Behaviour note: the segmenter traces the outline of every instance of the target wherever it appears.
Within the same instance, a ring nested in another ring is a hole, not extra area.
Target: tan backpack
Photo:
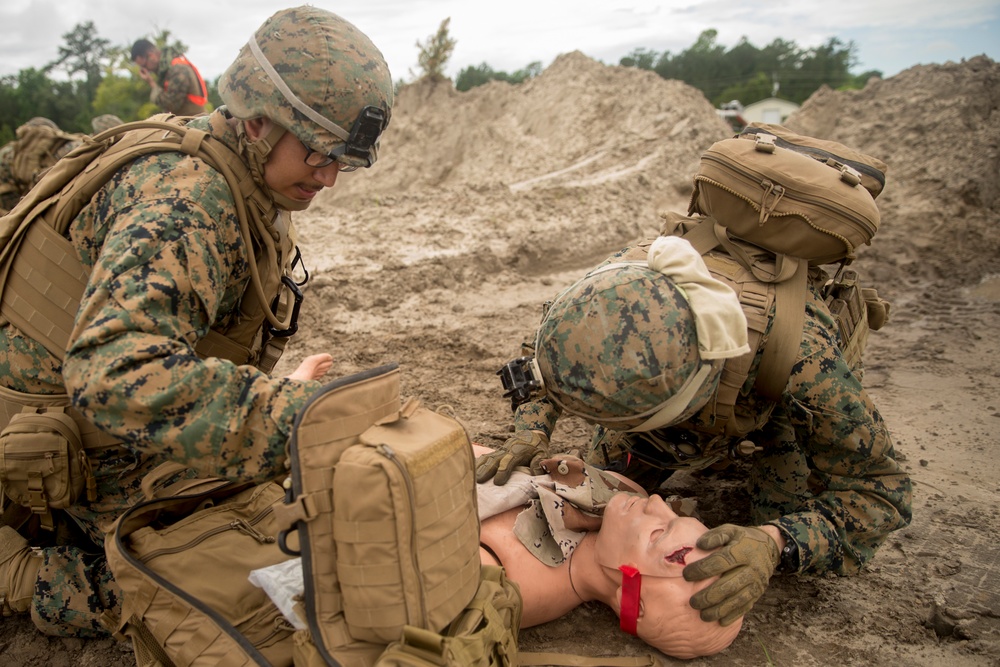
[[[22,184],[25,190],[33,185],[43,170],[53,165],[60,157],[61,148],[67,143],[81,141],[85,135],[68,133],[58,129],[44,125],[25,125],[18,128],[15,153],[11,166],[12,175]]]
[[[157,491],[158,480],[174,470],[168,465],[143,482],[151,499],[125,512],[106,543],[109,566],[124,592],[123,618],[108,620],[120,638],[131,638],[140,665],[253,665],[374,665],[389,643],[402,639],[404,626],[436,635],[459,617],[481,589],[479,530],[471,447],[464,428],[452,418],[400,399],[398,367],[390,365],[341,379],[323,387],[298,414],[289,451],[291,474],[284,491],[277,484],[239,485],[219,480],[188,480]],[[267,597],[247,580],[249,572],[302,554],[306,594],[297,612],[310,630],[295,632]],[[521,608],[515,585],[506,581],[483,590],[488,602],[517,599],[515,621]],[[489,645],[516,644],[516,624],[490,639]],[[472,644],[484,645],[486,634]],[[487,617],[499,620],[495,608]]]
[[[799,135],[778,125],[752,124],[739,135],[715,143],[702,155],[688,214],[701,214],[684,222],[682,234],[702,254],[718,248],[737,261],[759,281],[774,286],[774,318],[771,341],[764,349],[756,389],[764,396],[777,401],[785,387],[799,349],[805,313],[805,298],[811,265],[840,264],[835,275],[825,288],[824,297],[840,313],[843,351],[852,355],[851,362],[858,365],[869,329],[877,329],[887,320],[889,305],[872,290],[864,291],[857,281],[857,274],[844,268],[853,261],[857,247],[871,243],[881,219],[874,199],[884,188],[886,165],[882,161],[835,142]],[[766,251],[764,257],[755,254],[753,247]]]
[[[287,527],[278,542],[301,553],[306,580],[303,614],[308,621],[310,638],[323,664],[351,666],[373,665],[388,643],[399,639],[406,625],[437,634],[453,621],[473,598],[480,585],[479,528],[471,444],[463,427],[454,419],[399,398],[399,369],[391,364],[332,383],[311,399],[299,414],[290,446],[289,503],[281,508],[279,522]]]
[[[513,667],[517,665],[651,666],[659,664],[654,656],[601,658],[517,651],[522,598],[501,567],[481,565],[472,449],[462,425],[450,417],[400,399],[398,367],[388,365],[337,380],[321,389],[299,413],[289,451],[291,474],[285,484],[239,484],[217,479],[185,479],[166,485],[184,466],[166,463],[144,479],[143,491],[151,499],[128,510],[118,521],[105,545],[109,565],[123,592],[123,617],[105,619],[117,638],[131,640],[139,667],[233,666],[330,667]],[[295,557],[301,555],[305,592],[293,611],[308,629],[296,630],[265,594],[247,580],[250,572]]]
[[[182,466],[166,463],[143,480],[150,499],[130,509],[120,518],[104,543],[108,564],[123,593],[122,618],[105,617],[104,624],[119,640],[131,640],[138,667],[163,667],[195,665],[292,665],[292,629],[264,591],[248,581],[249,571],[291,559],[277,546],[274,508],[283,502],[284,492],[279,484],[240,484],[220,479],[195,479],[178,482],[163,489],[156,489],[156,481],[176,473]]]

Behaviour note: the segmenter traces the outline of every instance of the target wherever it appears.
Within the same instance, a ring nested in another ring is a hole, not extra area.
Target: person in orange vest
[[[150,100],[165,111],[176,115],[191,116],[206,114],[207,90],[204,80],[195,66],[182,55],[174,55],[167,50],[165,54],[147,39],[139,39],[133,45],[131,51],[131,60],[140,66],[139,76],[149,84],[151,89]]]

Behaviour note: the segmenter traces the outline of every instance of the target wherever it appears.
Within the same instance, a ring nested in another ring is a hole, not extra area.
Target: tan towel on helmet
[[[661,236],[653,242],[648,255],[648,266],[670,278],[685,295],[694,315],[701,358],[707,360],[736,357],[750,352],[747,335],[747,322],[736,293],[727,285],[711,276],[701,256],[687,240],[673,236]]]

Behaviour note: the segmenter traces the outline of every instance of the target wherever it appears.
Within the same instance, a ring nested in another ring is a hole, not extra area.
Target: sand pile
[[[1000,211],[1000,65],[983,55],[959,64],[917,66],[886,80],[871,80],[863,90],[836,92],[824,87],[812,96],[787,122],[788,127],[802,133],[833,139],[883,159],[889,166],[886,189],[879,200],[883,224],[872,248],[879,260],[900,264],[900,270],[953,283],[973,284],[989,273],[998,273],[994,262],[1000,255],[1000,234],[996,233]]]

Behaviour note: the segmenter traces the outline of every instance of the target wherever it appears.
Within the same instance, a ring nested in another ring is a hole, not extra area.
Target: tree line
[[[776,95],[799,104],[824,84],[836,89],[862,88],[872,76],[881,76],[881,71],[871,70],[854,76],[850,71],[857,64],[855,43],[832,38],[821,46],[805,49],[788,40],[776,39],[763,48],[755,47],[745,36],[729,50],[717,43],[718,30],[709,29],[702,32],[693,45],[676,54],[641,48],[636,49],[620,59],[618,65],[654,71],[665,79],[681,80],[702,91],[716,108],[735,99],[746,105]],[[486,63],[462,69],[455,81],[456,88],[461,92],[494,80],[519,83],[541,73],[541,63],[534,62],[511,74],[494,70]]]
[[[777,39],[760,49],[744,38],[729,50],[716,42],[717,30],[705,30],[691,46],[676,54],[640,48],[621,58],[618,65],[654,71],[665,79],[679,79],[702,91],[716,107],[735,99],[746,105],[776,95],[800,104],[823,84],[839,89],[863,87],[870,77],[882,74],[873,70],[855,76],[849,72],[857,63],[854,43],[832,38],[819,47],[804,49],[789,40]],[[149,87],[138,75],[138,68],[130,59],[131,45],[115,45],[100,37],[93,22],[85,22],[63,35],[64,42],[53,62],[0,77],[0,145],[13,139],[16,128],[34,116],[46,116],[68,132],[91,132],[90,119],[103,114],[114,114],[126,121],[143,119],[159,111],[149,100]],[[449,35],[449,19],[444,19],[437,31],[423,42],[417,41],[419,72],[410,74],[417,80],[425,78],[444,80],[443,72],[457,42]],[[512,73],[495,70],[486,63],[461,69],[453,85],[462,92],[494,80],[517,84],[539,75],[543,67],[537,60]],[[162,50],[168,48],[176,53],[186,53],[187,46],[165,30],[149,38]],[[206,80],[210,107],[220,106],[216,80]]]
[[[0,145],[12,140],[18,127],[32,117],[41,116],[50,119],[66,132],[92,133],[91,119],[102,114],[113,114],[127,121],[144,119],[160,110],[149,101],[150,87],[138,75],[138,67],[130,60],[131,45],[112,45],[110,41],[100,37],[92,21],[78,25],[63,37],[64,43],[59,47],[56,59],[38,68],[21,69],[17,74],[0,77]],[[170,31],[164,30],[149,38],[160,50],[169,49],[177,53],[186,53],[187,45],[171,36]],[[205,81],[209,91],[209,102],[212,107],[222,104],[214,82]]]

